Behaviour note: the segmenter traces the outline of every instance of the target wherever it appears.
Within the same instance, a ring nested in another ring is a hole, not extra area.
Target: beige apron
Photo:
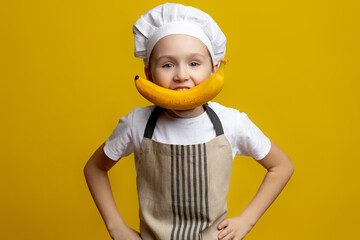
[[[217,225],[227,216],[227,196],[230,182],[232,162],[232,153],[230,144],[224,134],[220,120],[214,111],[209,106],[203,105],[214,126],[217,137],[206,143],[193,145],[174,145],[161,143],[151,140],[158,117],[163,109],[159,107],[155,107],[148,121],[141,146],[138,165],[137,186],[139,201],[140,231],[143,240],[151,240],[155,239],[164,240],[193,240],[197,239],[216,240],[218,235]]]

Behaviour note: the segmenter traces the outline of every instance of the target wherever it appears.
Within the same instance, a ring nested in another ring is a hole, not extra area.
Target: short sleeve
[[[132,127],[133,123],[132,122],[133,114],[129,112],[129,114],[121,118],[120,119],[117,125],[110,136],[105,142],[104,151],[107,156],[111,159],[116,161],[123,157],[127,156],[134,152],[133,136],[132,131]]]
[[[269,153],[271,146],[271,142],[269,138],[250,120],[246,113],[241,112],[238,116],[239,118],[236,122],[236,133],[237,131],[236,138],[236,143],[238,151],[236,155],[250,156],[257,160],[261,160]]]

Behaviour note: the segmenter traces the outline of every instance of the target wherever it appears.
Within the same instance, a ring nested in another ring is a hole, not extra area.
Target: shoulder
[[[117,125],[110,136],[107,140],[105,144],[104,150],[107,155],[110,159],[117,160],[122,157],[127,156],[133,152],[138,150],[141,142],[144,129],[148,118],[153,110],[154,106],[148,106],[146,107],[140,107],[134,108],[131,112],[124,116],[120,118]]]
[[[151,113],[155,106],[153,105],[149,105],[151,106],[141,107],[135,107],[128,115],[139,117],[149,117]]]
[[[233,108],[227,107],[219,103],[215,102],[208,102],[208,106],[212,108],[216,113],[233,113],[237,111],[239,111]]]
[[[266,156],[270,149],[270,141],[268,137],[250,120],[246,113],[240,111],[232,108],[229,108],[217,103],[209,103],[209,105],[218,115],[223,125],[225,134],[228,139],[229,140],[236,155],[243,155],[250,156],[257,160],[259,160]]]
[[[124,116],[119,119],[119,123],[124,122],[125,122],[130,125],[133,125],[140,122],[147,121],[151,113],[154,108],[154,105],[150,106],[142,107],[136,107],[129,113],[125,116]]]
[[[219,117],[225,129],[225,132],[227,129],[229,133],[234,134],[247,135],[255,129],[258,127],[253,123],[245,112],[241,112],[238,110],[230,107],[226,107],[218,103],[214,102],[209,102],[209,105],[215,112]]]
[[[138,107],[134,108],[131,112],[126,115],[121,117],[118,121],[117,125],[111,137],[117,136],[121,133],[131,134],[135,134],[138,130],[142,130],[146,124],[147,120],[149,117],[154,107],[155,106],[149,106],[145,107]]]
[[[236,120],[237,121],[248,118],[246,114],[247,113],[241,112],[235,108],[227,107],[225,106],[216,102],[209,102],[208,104],[215,112],[219,117],[221,119],[232,121]]]

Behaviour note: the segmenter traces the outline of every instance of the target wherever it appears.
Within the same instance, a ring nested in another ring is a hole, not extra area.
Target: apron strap
[[[204,104],[203,106],[207,112],[210,118],[210,119],[214,126],[216,132],[216,136],[220,136],[220,135],[224,134],[223,128],[220,120],[216,113],[213,111],[214,110],[207,105],[209,104]]]
[[[147,138],[152,138],[157,121],[160,114],[164,109],[164,108],[157,106],[155,106],[149,118],[145,128],[144,137]],[[204,104],[203,106],[210,118],[210,119],[214,126],[216,132],[216,136],[222,135],[224,133],[222,125],[220,120],[216,113],[207,105],[209,104]]]
[[[149,138],[151,139],[153,135],[154,130],[156,125],[156,123],[160,114],[163,110],[163,108],[156,105],[152,112],[149,118],[145,129],[144,136],[145,138]]]

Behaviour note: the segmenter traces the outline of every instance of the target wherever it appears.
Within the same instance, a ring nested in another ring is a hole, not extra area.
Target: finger
[[[218,235],[219,240],[220,239],[224,239],[228,234],[232,232],[232,231],[233,230],[228,227],[224,228]]]
[[[229,225],[229,221],[226,219],[224,220],[218,224],[218,230],[220,230],[224,228]]]
[[[221,239],[223,240],[228,240],[233,239],[233,238],[235,235],[233,231],[229,232],[226,236]]]

